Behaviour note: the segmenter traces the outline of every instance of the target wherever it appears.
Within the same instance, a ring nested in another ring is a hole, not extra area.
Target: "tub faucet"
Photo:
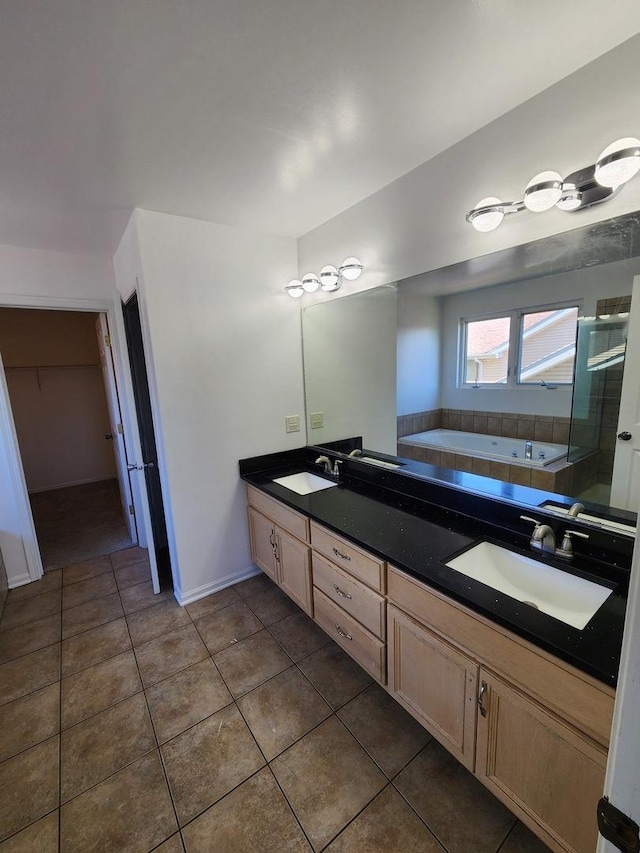
[[[533,450],[532,443],[531,441],[525,441],[525,454],[524,458],[528,460],[532,460],[532,454]]]

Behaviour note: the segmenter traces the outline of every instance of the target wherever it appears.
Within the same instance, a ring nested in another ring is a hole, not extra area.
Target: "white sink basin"
[[[300,495],[305,495],[337,486],[336,482],[324,478],[312,473],[306,472],[301,472],[272,480],[273,482],[283,486],[291,490]]]
[[[488,542],[482,542],[445,564],[459,572],[578,629],[583,629],[613,591],[609,588],[542,563]]]

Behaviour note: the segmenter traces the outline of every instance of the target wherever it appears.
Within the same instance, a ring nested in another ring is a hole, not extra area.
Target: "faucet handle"
[[[565,537],[577,536],[585,539],[589,539],[589,534],[580,531],[572,530],[566,530],[564,534]]]
[[[528,516],[522,515],[521,514],[520,519],[523,520],[530,522],[537,526],[538,526],[543,523],[542,522],[534,518]]]
[[[573,549],[572,536],[577,536],[581,538],[588,539],[590,535],[580,531],[572,530],[565,530],[561,545],[556,552],[556,556],[563,557],[570,559],[573,555]]]

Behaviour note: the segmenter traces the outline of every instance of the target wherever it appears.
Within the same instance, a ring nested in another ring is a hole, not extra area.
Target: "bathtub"
[[[455,430],[437,429],[398,438],[398,444],[429,449],[487,459],[492,459],[513,464],[537,468],[546,466],[561,459],[567,455],[568,445],[532,441],[532,459],[525,459],[525,440],[465,432]]]

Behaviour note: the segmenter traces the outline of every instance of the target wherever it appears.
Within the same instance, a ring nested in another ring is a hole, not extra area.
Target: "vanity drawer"
[[[313,584],[324,593],[336,604],[356,619],[366,628],[378,637],[384,640],[386,631],[385,616],[385,599],[317,553],[312,553],[313,573]]]
[[[359,623],[343,610],[332,602],[322,591],[314,587],[314,613],[316,622],[356,661],[381,684],[386,684],[386,646],[376,637],[363,627]]]
[[[251,486],[247,486],[248,503],[279,526],[304,542],[309,542],[309,519]]]
[[[311,521],[311,540],[313,548],[344,570],[378,591],[384,592],[385,576],[385,562],[371,555],[349,542]]]

